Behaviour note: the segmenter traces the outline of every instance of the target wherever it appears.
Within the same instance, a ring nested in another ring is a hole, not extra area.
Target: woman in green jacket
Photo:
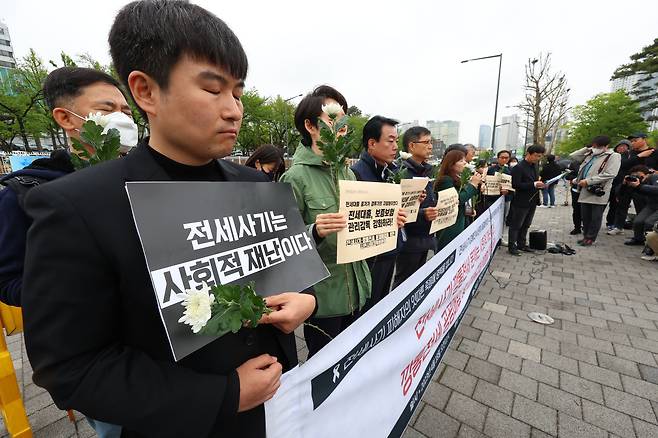
[[[336,264],[336,233],[347,226],[346,216],[338,212],[338,194],[332,178],[329,165],[324,161],[322,152],[317,145],[320,133],[317,119],[321,118],[327,123],[331,123],[329,118],[322,110],[322,105],[337,103],[345,110],[348,106],[344,97],[336,90],[326,85],[317,88],[300,102],[295,113],[295,124],[302,137],[302,144],[297,147],[291,168],[283,175],[281,182],[291,184],[300,212],[316,242],[317,250],[330,273],[329,277],[314,286],[318,307],[316,314],[309,322],[323,331],[308,325],[304,325],[304,334],[310,357],[318,351],[331,340],[328,336],[335,337],[354,321],[371,293],[371,275],[365,260],[346,264]],[[338,170],[340,180],[356,180],[352,171],[346,167]],[[343,116],[339,113],[338,120]]]
[[[461,150],[453,150],[444,155],[433,191],[438,192],[453,187],[458,191],[459,197],[459,206],[457,219],[454,225],[437,232],[437,252],[446,246],[465,229],[465,205],[474,195],[478,193],[478,187],[481,181],[481,176],[478,172],[474,172],[468,183],[463,187],[461,185],[460,176],[466,164],[465,155]]]

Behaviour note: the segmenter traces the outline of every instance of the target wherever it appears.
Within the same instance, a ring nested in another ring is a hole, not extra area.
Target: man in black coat
[[[364,149],[359,159],[351,168],[358,181],[378,182],[385,183],[394,181],[396,175],[400,170],[394,161],[397,154],[397,141],[398,135],[396,127],[397,121],[389,118],[376,115],[371,118],[364,126],[363,130],[362,143]],[[396,248],[388,252],[367,259],[367,263],[372,275],[372,289],[371,296],[362,310],[363,314],[373,307],[387,295],[391,290],[397,257],[404,244],[404,233],[402,229],[398,235],[398,242]]]
[[[119,12],[111,29],[109,40],[114,66],[149,122],[150,134],[129,156],[88,168],[32,190],[26,198],[26,211],[35,219],[28,236],[23,298],[27,351],[34,370],[34,382],[48,390],[59,407],[74,409],[99,420],[123,426],[122,437],[265,437],[264,402],[273,396],[280,384],[281,372],[297,363],[293,330],[314,312],[316,298],[310,294],[285,293],[266,299],[273,310],[256,329],[247,328],[225,335],[178,362],[173,360],[125,190],[126,181],[267,181],[260,172],[217,159],[229,155],[237,137],[243,113],[240,100],[247,71],[247,58],[238,39],[221,19],[190,3],[156,0],[130,3]]]
[[[544,188],[545,184],[538,179],[537,165],[545,152],[544,146],[534,145],[527,148],[524,160],[512,169],[512,186],[515,190],[514,196],[511,202],[511,209],[509,215],[509,233],[508,250],[510,254],[517,256],[521,256],[521,251],[528,252],[533,252],[527,245],[527,233],[533,219],[539,200],[539,190]]]
[[[8,186],[8,190],[0,191],[0,300],[9,305],[20,307],[27,232],[31,223],[24,211],[24,199],[28,191],[32,188],[70,173],[74,170],[68,151],[62,149],[54,150],[49,158],[38,159],[24,169],[18,170],[0,179],[0,185]],[[131,116],[131,111],[118,81],[106,73],[91,68],[63,67],[50,72],[43,83],[43,95],[54,120],[66,134],[67,138],[80,139],[80,130],[85,120],[81,118],[91,113],[100,113],[105,115],[121,111]]]
[[[400,174],[403,179],[420,178],[430,178],[425,189],[427,195],[420,205],[416,221],[405,225],[407,240],[401,250],[396,262],[394,288],[399,285],[425,264],[430,250],[436,251],[436,240],[435,235],[429,233],[432,221],[438,217],[437,201],[432,188],[435,171],[434,167],[427,162],[432,153],[432,142],[431,133],[426,127],[414,126],[404,132],[402,144],[404,148],[412,156],[403,161]]]
[[[606,218],[607,234],[613,235],[618,234],[622,231],[617,229],[615,226],[615,221],[617,206],[619,202],[618,199],[619,190],[624,178],[627,174],[628,168],[627,163],[630,158],[630,152],[631,142],[626,139],[621,139],[614,148],[614,151],[620,154],[621,160],[620,170],[614,180],[609,198],[609,206]]]

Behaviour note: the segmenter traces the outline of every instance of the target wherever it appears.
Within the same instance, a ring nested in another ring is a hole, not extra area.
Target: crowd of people
[[[570,174],[566,177],[571,187],[574,227],[570,235],[584,235],[578,243],[587,247],[595,243],[603,223],[603,215],[607,206],[607,212],[605,216],[606,234],[613,236],[623,235],[626,228],[631,229],[633,234],[631,238],[625,241],[625,245],[642,247],[641,258],[648,261],[657,260],[656,231],[658,227],[658,176],[655,172],[658,167],[658,152],[648,145],[646,133],[637,132],[621,140],[611,149],[609,136],[598,136],[582,149],[571,154]],[[635,214],[629,214],[631,201],[635,210]]]
[[[101,113],[107,122],[105,128],[119,130],[122,148],[115,159],[76,171],[72,165],[74,150],[61,150],[3,178],[0,199],[0,300],[23,309],[26,345],[36,385],[46,388],[59,408],[83,411],[99,436],[229,436],[260,437],[266,435],[263,404],[279,389],[281,373],[298,363],[293,331],[303,323],[310,357],[419,268],[436,247],[435,237],[429,235],[429,224],[437,216],[435,188],[429,181],[417,223],[405,229],[406,211],[400,210],[396,219],[400,237],[396,250],[369,259],[340,265],[336,263],[336,233],[346,227],[346,217],[339,213],[331,171],[319,147],[320,119],[332,123],[322,106],[334,103],[347,110],[347,99],[334,87],[320,86],[304,97],[295,111],[295,125],[302,138],[287,172],[279,148],[263,144],[242,167],[227,160],[237,138],[243,114],[241,96],[248,67],[247,57],[237,37],[220,19],[198,6],[180,1],[147,0],[130,3],[118,13],[109,35],[110,53],[121,83],[101,71],[67,66],[49,73],[42,90],[54,119],[70,140],[82,141],[81,132],[88,115]],[[225,335],[176,363],[155,303],[153,289],[125,191],[126,181],[233,181],[280,182],[291,185],[298,207],[330,276],[302,293],[284,293],[265,299],[271,310],[256,327]],[[395,120],[376,115],[362,128],[363,152],[353,167],[341,169],[340,179],[387,183],[400,171],[405,178],[434,175],[429,162],[432,141],[426,128],[416,127],[404,135],[404,147],[412,156],[396,167],[398,133]],[[148,123],[148,136],[136,144],[137,127],[131,119],[128,93]],[[452,179],[473,149],[456,153],[455,165],[440,174]],[[84,149],[92,156],[95,148],[83,142]]]
[[[59,408],[83,411],[100,437],[175,436],[266,436],[263,403],[278,391],[281,373],[298,364],[293,331],[307,320],[304,331],[310,357],[421,267],[431,253],[437,253],[469,226],[475,212],[485,210],[502,196],[505,201],[509,253],[518,256],[528,251],[527,236],[542,191],[545,206],[555,206],[554,184],[544,183],[562,173],[553,155],[539,172],[538,166],[546,150],[541,146],[529,146],[520,162],[508,150],[498,152],[495,163],[480,163],[466,182],[461,175],[477,153],[472,145],[451,144],[437,169],[429,163],[433,143],[430,131],[418,125],[403,132],[402,149],[410,155],[398,165],[398,121],[375,115],[363,126],[361,156],[350,168],[339,169],[339,179],[389,183],[397,173],[402,178],[428,177],[416,223],[407,224],[404,209],[396,217],[399,238],[395,250],[363,261],[336,264],[336,233],[347,227],[346,215],[339,213],[332,172],[320,148],[320,120],[332,124],[322,106],[336,103],[345,112],[348,100],[337,90],[324,84],[304,96],[293,116],[301,138],[288,171],[278,147],[261,145],[243,166],[221,159],[231,154],[244,112],[240,100],[248,67],[247,57],[237,37],[224,22],[199,6],[179,1],[146,0],[129,3],[118,13],[109,35],[110,53],[122,84],[103,72],[70,66],[51,71],[42,89],[55,121],[71,139],[79,139],[86,114],[104,113],[121,135],[122,157],[75,172],[68,151],[61,150],[1,179],[7,189],[0,191],[0,301],[23,309],[26,345],[36,384],[46,388]],[[175,363],[160,316],[125,190],[126,181],[280,181],[291,185],[300,213],[330,275],[305,292],[268,298],[268,303],[276,303],[258,326],[226,335]],[[658,153],[647,147],[645,134],[636,134],[609,151],[609,138],[601,136],[571,157],[582,163],[571,179],[580,213],[575,232],[583,232],[582,246],[595,242],[606,204],[614,199],[614,214],[608,214],[609,234],[621,234],[631,199],[637,212],[629,245],[649,245],[645,258],[658,252],[655,224],[658,219],[658,175],[654,175]],[[439,191],[455,188],[460,202],[455,224],[430,236]],[[511,174],[513,190],[478,197],[484,175]],[[137,128],[132,121],[127,92],[148,122],[150,135],[135,145]]]

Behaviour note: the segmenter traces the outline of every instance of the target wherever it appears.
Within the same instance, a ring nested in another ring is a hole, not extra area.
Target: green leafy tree
[[[569,133],[566,141],[558,145],[558,150],[561,155],[567,154],[582,147],[598,135],[608,135],[611,139],[613,144],[633,132],[647,130],[647,124],[642,118],[639,104],[631,98],[622,90],[612,93],[600,94],[591,99],[584,105],[576,106],[573,111],[574,120],[566,125]]]
[[[363,147],[362,146],[363,128],[369,119],[368,115],[361,115],[360,110],[358,114],[350,115],[349,118],[349,123],[350,129],[353,133],[349,139],[350,144],[351,148],[351,158],[358,158],[360,154]],[[349,108],[355,108],[354,106]]]
[[[290,103],[285,101],[280,95],[275,99],[268,99],[266,106],[268,111],[266,115],[269,125],[270,143],[288,150],[294,152],[296,146],[300,139],[300,134],[296,131],[294,121],[295,106]]]
[[[488,164],[494,157],[494,151],[489,149],[485,150],[478,153],[478,160],[483,160],[487,162]]]
[[[62,51],[60,55],[60,57],[61,65],[59,65],[55,62],[53,60],[49,60],[49,62],[52,66],[56,68],[63,67],[77,67],[77,63],[67,54],[63,51]]]
[[[20,83],[19,88],[22,93],[31,94],[38,94],[39,98],[30,112],[30,116],[28,126],[28,131],[30,135],[34,140],[39,150],[41,150],[41,137],[45,135],[50,136],[53,148],[66,147],[65,135],[64,131],[60,128],[54,120],[43,95],[42,90],[43,84],[48,74],[46,66],[40,57],[31,48],[29,54],[25,57],[23,62],[19,67],[17,71]],[[62,60],[66,59],[66,54],[62,52]]]
[[[655,86],[649,86],[649,82],[658,75],[658,37],[651,44],[645,47],[639,52],[630,56],[631,62],[623,65],[616,69],[611,79],[616,79],[631,76],[637,74],[642,75],[632,92],[633,96],[639,101],[641,112],[648,112],[658,107],[658,98],[656,98],[656,91]]]
[[[658,130],[655,130],[648,133],[648,142],[651,146],[655,148],[658,147]]]
[[[42,98],[42,90],[39,82],[39,77],[45,77],[46,71],[43,63],[33,50],[31,49],[28,55],[19,62],[17,67],[9,72],[8,80],[2,82],[0,89],[0,117],[6,125],[7,134],[1,141],[4,149],[11,150],[12,141],[16,137],[20,137],[27,152],[32,152],[28,137],[34,134],[35,129],[40,125],[38,115],[35,119],[34,109]]]
[[[347,115],[350,116],[362,116],[362,111],[356,106],[350,106],[347,111]]]
[[[270,142],[270,126],[269,122],[270,112],[270,108],[267,103],[267,98],[260,96],[256,89],[250,89],[243,94],[241,100],[244,108],[244,112],[241,129],[236,142],[236,148],[246,155],[248,155],[260,145]]]

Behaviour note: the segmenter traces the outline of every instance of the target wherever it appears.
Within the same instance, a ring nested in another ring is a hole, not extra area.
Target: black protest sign
[[[257,294],[264,296],[293,291],[301,291],[328,277],[328,272],[316,251],[314,242],[307,232],[289,185],[268,183],[241,182],[128,182],[126,186],[136,226],[143,249],[160,311],[175,359],[180,359],[213,341],[216,337],[193,334],[189,326],[177,322],[184,312],[181,294],[187,290],[202,289],[204,285],[245,284],[254,281]]]

